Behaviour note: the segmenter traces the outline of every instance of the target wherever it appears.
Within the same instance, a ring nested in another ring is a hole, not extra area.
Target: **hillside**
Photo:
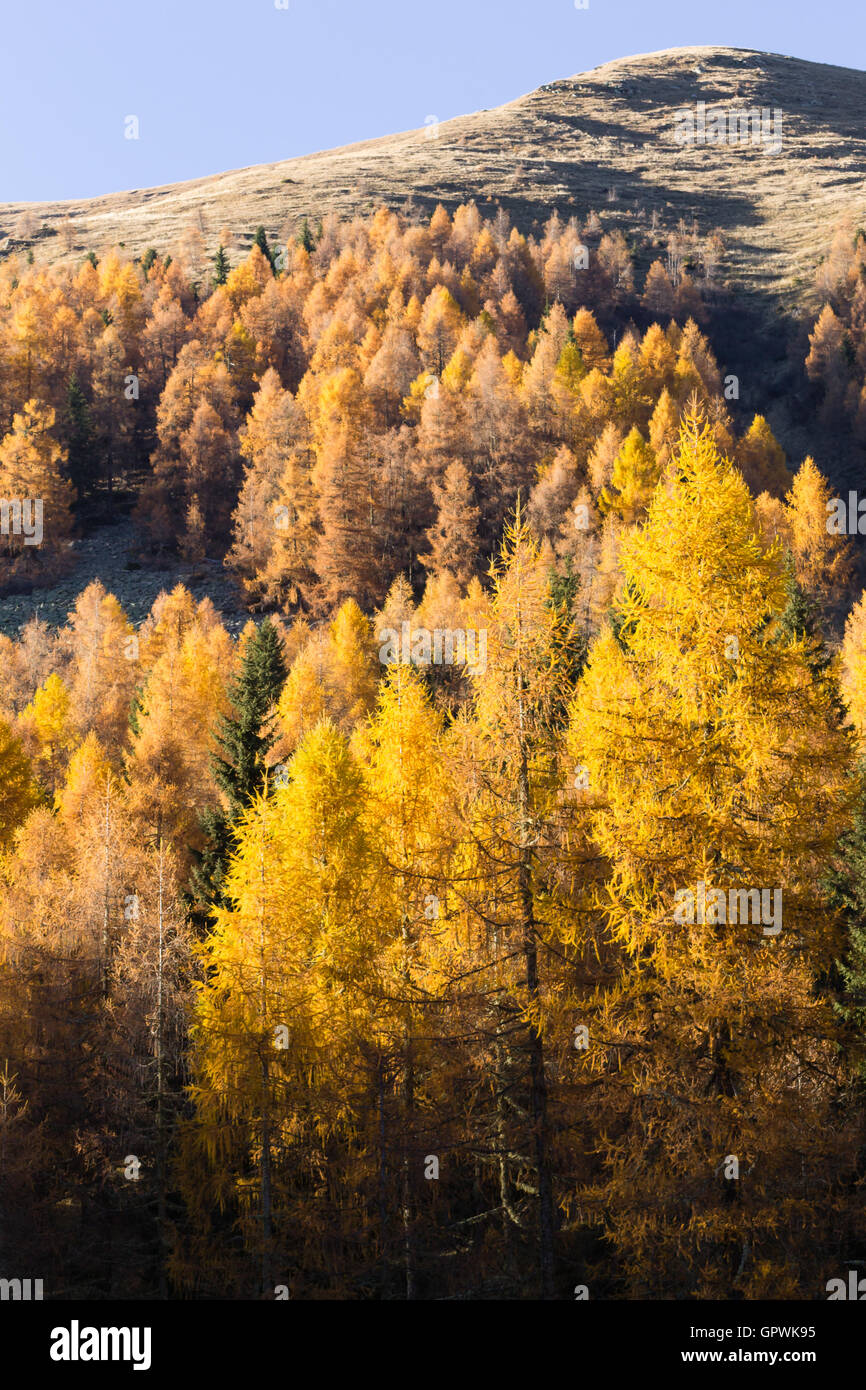
[[[829,226],[847,216],[859,221],[866,213],[866,133],[861,114],[866,106],[866,73],[772,54],[717,47],[693,47],[625,58],[570,78],[552,82],[504,106],[443,122],[434,133],[426,127],[329,151],[153,189],[125,191],[79,203],[0,204],[0,251],[20,248],[25,225],[39,261],[63,259],[123,242],[127,253],[138,255],[151,245],[166,250],[197,220],[212,251],[221,228],[227,224],[244,247],[260,222],[275,236],[305,215],[366,213],[379,204],[400,205],[410,198],[425,212],[440,200],[449,208],[473,198],[484,208],[499,201],[524,228],[559,211],[602,209],[606,223],[626,226],[657,208],[666,224],[695,215],[703,228],[722,228],[729,247],[728,271],[738,286],[790,310],[825,248]],[[731,107],[779,108],[783,114],[782,150],[775,155],[751,146],[682,146],[676,142],[676,112],[699,101]],[[59,230],[71,219],[63,235],[46,235],[41,228]]]
[[[174,1301],[192,1349],[226,1341],[231,1306],[281,1301],[339,1304],[564,1302],[618,1360],[622,1341],[659,1357],[657,1328],[634,1329],[631,1308],[678,1310],[670,1361],[815,1360],[839,1349],[839,1319],[814,1343],[813,1308],[866,1295],[866,290],[865,74],[732,49],[691,49],[626,59],[442,126],[161,189],[0,211],[0,1020],[0,1300],[130,1307],[146,1304],[146,1327],[55,1327],[51,1359],[151,1362],[151,1333]],[[150,24],[155,41],[219,85],[220,72],[171,25]],[[263,1316],[229,1340],[261,1361]],[[749,1332],[788,1301],[800,1326]],[[321,49],[334,92],[342,77],[330,32]],[[233,87],[251,70],[230,51]]]
[[[25,250],[3,267],[11,307],[0,351],[10,362],[4,408],[10,421],[30,397],[33,362],[78,488],[67,561],[56,574],[4,576],[0,631],[15,632],[34,607],[51,626],[62,624],[79,590],[99,576],[141,622],[159,588],[180,581],[213,600],[233,628],[243,621],[243,598],[223,569],[244,474],[238,455],[239,432],[268,366],[284,389],[305,394],[329,360],[326,334],[346,332],[354,344],[347,357],[364,376],[376,353],[393,399],[374,385],[363,435],[377,477],[408,458],[405,438],[396,449],[397,417],[424,458],[469,460],[482,504],[485,552],[493,553],[509,490],[542,488],[553,438],[573,452],[579,475],[590,478],[593,452],[607,424],[648,430],[664,375],[682,407],[674,357],[650,385],[644,414],[604,401],[575,395],[558,425],[545,417],[560,340],[547,370],[536,330],[551,302],[596,313],[599,341],[583,347],[606,370],[624,331],[642,336],[652,320],[699,318],[715,362],[699,383],[728,419],[750,487],[784,496],[788,483],[757,466],[742,441],[757,415],[793,470],[810,455],[835,489],[861,486],[866,406],[861,301],[865,251],[854,230],[866,223],[864,104],[866,73],[728,48],[688,48],[624,59],[543,87],[501,108],[337,150],[156,189],[128,191],[84,202],[0,206],[0,259]],[[492,324],[498,346],[497,374],[512,349],[509,383],[499,383],[508,449],[491,464],[480,425],[492,396],[467,434],[451,420],[441,456],[430,407],[424,420],[401,405],[421,369],[438,374],[457,346],[473,363]],[[312,261],[317,295],[346,237],[352,239],[351,287],[340,282],[312,301],[307,272],[280,271],[260,314],[252,302],[265,286],[245,265],[256,227],[264,226],[271,247],[295,240],[303,217],[313,226],[334,215]],[[370,604],[381,601],[391,569],[409,568],[424,551],[433,500],[418,482],[411,516],[376,534],[390,557],[371,566]],[[779,143],[681,143],[683,112],[773,112]],[[687,305],[669,282],[670,302],[641,298],[649,270],[674,244],[701,285]],[[371,213],[384,204],[401,209],[401,233],[391,229],[385,282],[369,270],[378,251]],[[221,512],[198,541],[182,534],[200,470],[211,480],[201,495]],[[142,368],[142,404],[131,412],[117,409],[117,374],[126,362]],[[829,302],[838,313],[825,328],[825,365],[807,379],[808,334]],[[222,238],[238,283],[215,290],[207,261]],[[171,426],[174,398],[203,407],[198,436],[180,445],[193,414]],[[499,237],[497,206],[528,236],[526,254]],[[585,279],[572,268],[578,235],[592,244],[592,269]],[[376,336],[405,303],[403,347]],[[456,217],[438,213],[437,245],[414,236],[440,202]],[[118,245],[123,250],[93,277],[84,257]],[[628,263],[627,288],[609,270],[613,243]],[[255,516],[272,535],[271,494],[262,493]],[[78,274],[56,276],[56,294],[40,271],[67,262]],[[451,304],[433,336],[435,287]],[[353,542],[337,570],[349,572],[363,549]],[[472,244],[484,221],[488,241],[476,265]],[[543,409],[533,395],[535,375],[546,383]],[[721,400],[721,380],[731,373],[736,393]],[[121,304],[113,278],[129,271]],[[228,373],[224,389],[207,380],[213,371]],[[120,483],[119,512],[114,512],[113,469]],[[125,524],[98,530],[108,514]],[[529,373],[519,391],[512,372]],[[136,504],[138,531],[127,523]]]

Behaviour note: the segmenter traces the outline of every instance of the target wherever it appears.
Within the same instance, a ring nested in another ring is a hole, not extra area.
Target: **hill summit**
[[[808,278],[823,253],[831,224],[866,217],[866,73],[774,54],[721,47],[689,47],[624,58],[569,78],[553,81],[503,106],[332,150],[146,190],[134,189],[84,201],[0,205],[0,254],[32,245],[38,261],[70,259],[123,242],[127,254],[141,255],[149,246],[169,250],[191,224],[198,226],[211,253],[226,225],[242,249],[259,223],[276,237],[308,216],[365,214],[382,204],[398,208],[410,200],[425,214],[441,201],[448,209],[473,198],[484,211],[499,203],[523,229],[546,220],[555,208],[564,216],[604,207],[607,222],[624,227],[657,211],[667,224],[682,216],[723,232],[729,250],[728,269],[742,288],[792,308],[802,277]],[[780,134],[778,151],[767,140],[681,141],[684,111],[699,121],[716,110],[739,116],[748,111],[774,114]]]

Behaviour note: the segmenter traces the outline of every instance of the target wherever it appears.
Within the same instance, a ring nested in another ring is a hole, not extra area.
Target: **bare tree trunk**
[[[554,1226],[552,1181],[548,1150],[547,1084],[545,1075],[543,1039],[534,1021],[530,1019],[528,1030],[530,1081],[530,1100],[539,1195],[539,1256],[541,1295],[545,1300],[554,1298]],[[540,1003],[537,945],[535,931],[531,870],[531,849],[529,843],[529,781],[525,747],[522,748],[518,782],[521,825],[521,849],[518,879],[519,887],[523,953],[526,969],[526,982],[529,1009],[536,1013]]]
[[[101,982],[103,997],[109,994],[112,959],[111,925],[110,916],[111,903],[110,890],[110,817],[111,795],[111,773],[109,772],[106,782],[104,831],[103,894],[103,915],[101,953]]]
[[[160,1297],[167,1298],[166,1269],[167,1241],[166,1164],[165,1085],[165,1002],[164,979],[165,942],[164,901],[164,844],[160,833],[158,845],[158,899],[157,904],[158,950],[156,1026],[157,1099],[157,1221],[160,1251],[160,1266],[159,1275]]]
[[[502,1046],[497,1042],[494,1048],[495,1068],[495,1082],[497,1089],[495,1113],[495,1130],[498,1149],[498,1178],[502,1236],[505,1252],[510,1252],[512,1246],[513,1232],[511,1206],[511,1194],[508,1167],[508,1136],[505,1094],[505,1076]]]
[[[271,1268],[272,1216],[271,1170],[272,1166],[270,1112],[269,1063],[266,1051],[267,1034],[263,1038],[261,1060],[262,1090],[261,1214],[262,1230],[262,1258],[261,1273],[263,1298],[273,1294],[273,1284]],[[260,897],[259,901],[261,993],[260,998],[261,1019],[263,1030],[267,1028],[267,980],[265,962],[264,903],[266,877],[265,873],[264,824],[261,830],[260,853]]]
[[[263,1096],[262,1127],[261,1188],[262,1246],[262,1295],[267,1296],[273,1293],[273,1285],[271,1269],[272,1214],[271,1191],[271,1144],[269,1106],[269,1065],[267,1056],[263,1054],[261,1061]]]
[[[386,1145],[385,1094],[384,1060],[380,1055],[377,1066],[378,1114],[379,1130],[379,1189],[378,1193],[382,1276],[382,1288],[384,1293],[387,1285],[388,1271],[388,1245]]]
[[[413,1300],[416,1296],[416,1263],[415,1256],[412,1166],[414,1158],[414,1064],[412,1040],[411,972],[408,954],[411,942],[408,924],[404,916],[402,932],[404,947],[406,953],[405,984],[407,995],[404,1026],[403,1053],[403,1113],[404,1133],[402,1185],[402,1210],[406,1299]]]

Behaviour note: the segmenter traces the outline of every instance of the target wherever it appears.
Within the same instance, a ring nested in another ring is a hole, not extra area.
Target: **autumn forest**
[[[655,217],[629,238],[596,212],[520,229],[505,212],[468,203],[224,234],[215,257],[193,224],[178,247],[43,265],[20,253],[0,261],[0,595],[39,595],[69,572],[80,535],[126,516],[136,527],[132,570],[165,571],[166,585],[142,623],[95,577],[58,626],[34,616],[0,641],[0,1266],[45,1275],[47,1297],[96,1299],[815,1299],[866,1252],[866,580],[854,524],[834,525],[838,481],[811,457],[789,458],[764,415],[747,409],[718,348],[732,309],[720,233]],[[797,362],[810,428],[856,452],[866,438],[866,233],[848,224],[829,231]],[[229,575],[246,616],[234,632],[216,605],[171,578],[179,561]]]

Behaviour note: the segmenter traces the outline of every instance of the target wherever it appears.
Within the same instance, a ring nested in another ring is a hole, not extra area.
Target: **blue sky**
[[[0,96],[0,201],[81,198],[123,189],[146,187],[293,156],[421,125],[429,114],[441,120],[508,101],[540,85],[621,56],[689,44],[720,44],[785,53],[818,61],[866,69],[866,15],[857,0],[592,0],[586,10],[577,10],[572,0],[279,0],[37,0],[5,8],[3,23],[3,75]],[[124,139],[124,119],[138,116],[139,140]]]

